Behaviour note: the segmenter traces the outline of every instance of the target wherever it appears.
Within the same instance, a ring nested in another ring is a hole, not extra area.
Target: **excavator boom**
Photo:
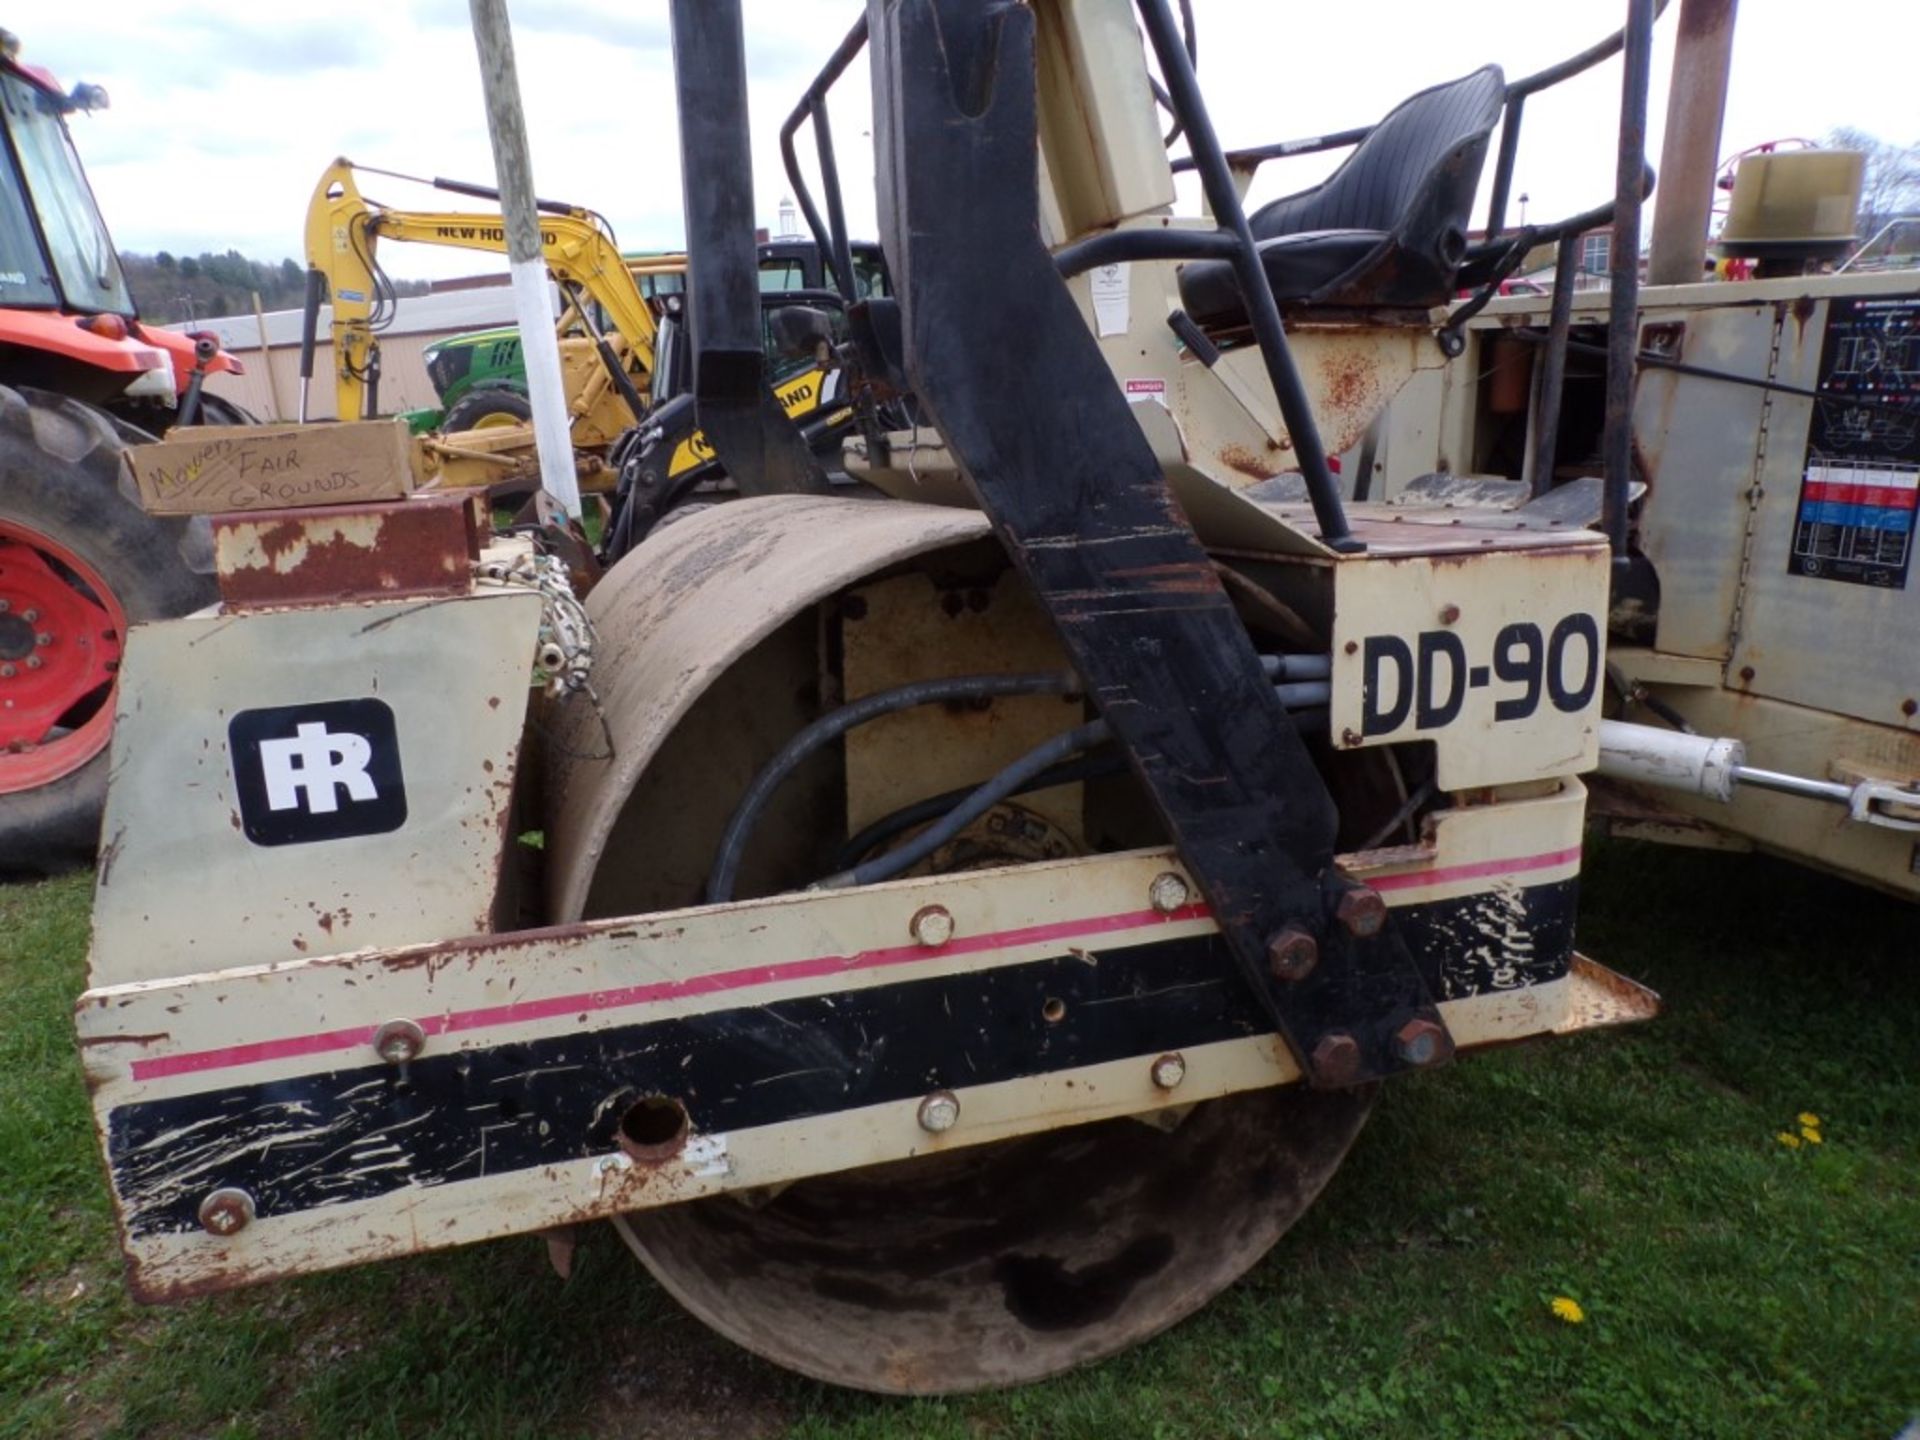
[[[384,276],[377,259],[382,239],[505,255],[505,226],[499,213],[410,211],[386,208],[363,198],[353,163],[342,157],[327,167],[315,188],[306,219],[306,247],[310,276],[321,276],[333,304],[331,330],[337,410],[342,419],[366,416],[377,373],[377,333],[382,324]],[[564,287],[576,287],[598,304],[627,348],[633,384],[643,387],[654,366],[655,321],[633,273],[599,218],[577,206],[558,214],[557,207],[541,213],[542,254],[554,279]],[[667,273],[677,256],[648,260],[646,273]],[[310,302],[308,324],[318,319]]]

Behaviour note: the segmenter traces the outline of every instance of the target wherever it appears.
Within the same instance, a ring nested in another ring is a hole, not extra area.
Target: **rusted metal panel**
[[[212,518],[216,573],[225,607],[239,610],[424,596],[457,596],[471,591],[473,561],[478,557],[482,532],[471,494],[427,495],[407,501],[223,514]]]
[[[467,597],[192,617],[132,627],[120,676],[109,789],[95,899],[90,979],[99,986],[485,930],[491,924],[541,615],[541,600],[531,592],[498,590]],[[340,736],[348,710],[363,717],[388,712],[395,782],[405,805],[398,828],[287,841],[285,823],[317,814],[316,825],[353,818],[357,789],[374,788],[374,821],[388,826],[397,816],[370,751]],[[278,790],[250,808],[248,784],[266,784],[266,769],[245,770],[247,716],[293,722],[276,748]],[[321,727],[302,746],[298,724]]]
[[[1802,389],[1821,388],[1822,399],[1772,396],[1765,433],[1765,455],[1744,552],[1739,603],[1733,615],[1727,684],[1735,690],[1847,715],[1920,736],[1920,567],[1912,553],[1920,534],[1915,488],[1920,482],[1920,419],[1910,407],[1920,376],[1920,349],[1908,333],[1920,311],[1920,279],[1909,272],[1905,298],[1835,284],[1812,302],[1777,306],[1776,379]],[[1866,567],[1873,579],[1847,581],[1848,555],[1877,554],[1882,562]],[[1821,494],[1877,497],[1873,506],[1819,501]],[[1815,522],[1814,513],[1844,517],[1844,523]]]

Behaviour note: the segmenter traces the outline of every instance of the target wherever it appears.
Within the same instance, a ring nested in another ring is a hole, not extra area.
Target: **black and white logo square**
[[[228,723],[229,742],[242,827],[249,840],[264,846],[299,844],[392,832],[406,823],[407,807],[395,721],[391,708],[379,699],[365,698],[240,711]]]

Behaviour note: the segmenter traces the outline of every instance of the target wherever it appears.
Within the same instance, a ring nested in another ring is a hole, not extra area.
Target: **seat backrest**
[[[1391,110],[1323,184],[1265,205],[1248,218],[1256,238],[1267,239],[1310,231],[1365,230],[1393,234],[1401,248],[1443,264],[1456,265],[1464,249],[1469,216],[1490,137],[1505,101],[1504,75],[1499,66],[1489,65],[1461,78],[1418,93]]]

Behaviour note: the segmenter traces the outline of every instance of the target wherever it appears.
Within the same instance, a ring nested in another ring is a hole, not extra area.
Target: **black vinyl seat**
[[[1332,176],[1318,186],[1266,204],[1248,218],[1276,299],[1283,304],[1323,304],[1347,307],[1431,307],[1445,302],[1455,291],[1457,272],[1466,253],[1468,220],[1493,128],[1499,120],[1507,91],[1502,70],[1492,64],[1457,80],[1425,90],[1401,103],[1370,131]],[[1179,276],[1182,301],[1189,314],[1204,326],[1226,328],[1247,324],[1245,304],[1228,260],[1188,262]]]

